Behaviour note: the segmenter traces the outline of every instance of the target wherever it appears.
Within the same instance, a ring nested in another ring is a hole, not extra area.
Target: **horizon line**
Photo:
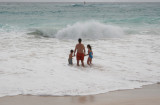
[[[107,2],[112,3],[145,3],[150,2],[148,3],[160,2],[160,1],[144,1],[146,2],[142,1],[144,2],[138,1],[130,1],[132,2],[124,1],[118,1],[120,2],[114,1],[97,1],[93,2],[91,1],[89,2],[85,1],[79,2],[81,1],[76,2],[72,1],[67,1],[65,2],[61,1],[55,2],[57,1],[53,2],[55,1],[0,1],[0,3],[30,3],[28,2],[35,3],[33,2],[38,3],[48,3],[46,2],[53,3],[84,3],[82,2],[91,3],[109,3]]]

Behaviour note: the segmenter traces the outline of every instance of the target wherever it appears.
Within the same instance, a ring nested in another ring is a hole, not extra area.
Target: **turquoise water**
[[[148,33],[159,34],[160,26],[160,3],[88,3],[84,6],[83,3],[0,3],[0,28],[4,28],[5,26],[5,30],[13,30],[13,26],[19,29],[36,31],[41,31],[41,34],[45,34],[43,31],[47,32],[47,34],[55,34],[60,30],[68,25],[72,25],[78,22],[87,22],[92,20],[109,25],[113,25],[118,26],[125,28],[129,28],[130,29],[126,30],[127,34],[132,33],[141,33],[146,32]]]

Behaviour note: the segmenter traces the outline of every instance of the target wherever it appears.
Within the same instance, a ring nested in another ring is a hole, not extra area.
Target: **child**
[[[73,54],[73,50],[70,50],[69,58],[68,61],[71,66],[73,64],[72,60]]]
[[[89,55],[87,62],[88,65],[91,65],[92,63],[93,54],[91,46],[88,44],[87,46],[88,50],[88,54],[86,55]]]

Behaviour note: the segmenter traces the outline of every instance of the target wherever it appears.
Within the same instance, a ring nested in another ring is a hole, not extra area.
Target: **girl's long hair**
[[[92,48],[89,43],[87,46],[91,51],[92,49]]]

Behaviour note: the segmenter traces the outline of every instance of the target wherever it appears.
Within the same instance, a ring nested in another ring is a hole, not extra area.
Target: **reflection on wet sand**
[[[86,103],[90,103],[94,102],[94,96],[82,96],[78,97],[72,97],[71,102],[74,103],[82,103],[82,104]]]

